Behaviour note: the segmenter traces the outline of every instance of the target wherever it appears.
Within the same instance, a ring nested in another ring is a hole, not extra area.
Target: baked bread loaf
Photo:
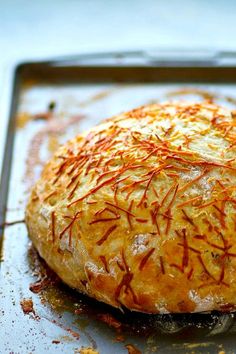
[[[34,187],[26,211],[26,222],[30,237],[41,256],[66,284],[98,300],[116,307],[150,313],[165,313],[196,312],[216,310],[225,311],[234,310],[236,302],[236,122],[232,111],[207,102],[198,104],[180,103],[152,104],[122,114],[105,121],[84,134],[78,136],[61,147],[45,167],[39,180]]]

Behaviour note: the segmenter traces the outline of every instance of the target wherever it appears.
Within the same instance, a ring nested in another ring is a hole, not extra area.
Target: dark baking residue
[[[0,225],[0,227],[13,226],[13,225],[25,223],[25,219],[20,219],[22,220],[16,220],[8,222],[6,221],[4,224]]]
[[[142,354],[140,350],[138,350],[135,346],[131,344],[129,344],[125,345],[125,346],[128,351],[128,354]]]
[[[97,346],[87,329],[90,323],[101,323],[98,327],[101,332],[105,331],[109,328],[114,333],[113,341],[126,341],[126,338],[130,337],[136,338],[140,336],[147,340],[150,336],[155,337],[161,335],[163,340],[171,337],[172,342],[181,340],[190,342],[192,340],[202,343],[209,335],[214,335],[214,328],[217,328],[217,335],[223,334],[234,323],[234,313],[224,314],[216,312],[202,314],[198,313],[194,314],[173,314],[153,315],[135,312],[131,312],[126,309],[122,312],[108,305],[98,302],[71,289],[61,282],[55,274],[38,255],[35,249],[32,246],[29,250],[29,263],[34,275],[37,277],[37,281],[30,285],[30,290],[39,295],[43,305],[50,308],[59,320],[52,319],[51,321],[68,332],[70,328],[65,328],[61,323],[60,319],[65,312],[69,312],[74,319],[73,323],[87,336],[94,349]],[[229,323],[226,327],[223,323]]]

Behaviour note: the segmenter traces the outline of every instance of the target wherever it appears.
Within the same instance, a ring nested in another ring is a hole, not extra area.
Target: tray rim
[[[5,136],[2,146],[3,153],[0,174],[0,270],[1,267],[3,244],[9,189],[9,179],[11,174],[12,162],[12,158],[14,147],[15,127],[16,129],[15,120],[20,86],[23,75],[25,75],[25,70],[43,70],[52,68],[55,70],[68,68],[72,70],[77,69],[82,69],[85,74],[93,69],[98,70],[144,70],[149,71],[149,75],[154,70],[161,72],[163,76],[159,78],[161,82],[179,82],[192,84],[196,82],[184,76],[184,80],[167,80],[166,74],[170,72],[190,73],[192,70],[196,71],[203,70],[205,73],[210,71],[214,74],[222,70],[228,72],[228,77],[229,81],[222,80],[222,82],[214,81],[217,83],[236,83],[236,52],[225,52],[209,51],[203,60],[198,56],[194,60],[194,53],[198,53],[198,49],[194,50],[184,50],[183,60],[180,61],[176,59],[175,50],[169,49],[167,50],[160,49],[155,52],[141,50],[101,52],[87,53],[63,56],[46,59],[39,59],[21,60],[13,62],[10,67],[9,94],[6,104],[8,109]],[[233,62],[230,60],[230,65],[226,63],[220,64],[221,58],[233,58]],[[109,63],[106,62],[102,64],[95,61],[100,59],[109,59]],[[132,60],[139,58],[139,62],[126,62],[127,58]],[[163,59],[163,53],[167,56]],[[168,58],[169,53],[173,53]],[[199,80],[197,83],[205,81]]]
[[[21,62],[16,63],[13,70],[12,81],[10,82],[11,86],[11,95],[9,101],[10,104],[9,111],[6,137],[4,149],[3,163],[2,167],[0,183],[0,252],[0,272],[1,270],[1,254],[3,246],[4,236],[4,226],[6,214],[6,209],[10,187],[9,182],[9,178],[11,174],[13,163],[12,165],[12,160],[14,148],[14,141],[16,129],[15,122],[16,115],[15,114],[18,103],[19,93],[21,89],[21,80],[22,70],[26,67],[33,65],[33,66],[37,67],[37,65],[48,66],[52,65],[59,62],[60,64],[60,60],[44,61],[39,61],[35,60],[37,61]],[[150,67],[150,69],[157,68],[155,69],[174,70],[175,68],[185,70],[186,68],[191,69],[191,66],[181,66],[155,65]],[[213,68],[217,71],[226,67],[204,66],[193,68],[201,70],[204,68],[205,70],[209,70],[209,68]],[[230,70],[236,72],[236,66],[232,66]],[[136,71],[145,66],[136,66],[135,69]],[[236,74],[235,78],[231,81],[236,84]],[[194,84],[194,82],[188,81],[189,84]],[[101,68],[101,66],[94,66],[97,68]],[[118,68],[115,65],[113,68],[114,69]],[[85,57],[82,54],[81,57]],[[92,68],[89,65],[88,68]]]

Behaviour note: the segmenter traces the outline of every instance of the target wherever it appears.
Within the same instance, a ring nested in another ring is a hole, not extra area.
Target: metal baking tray
[[[0,353],[80,353],[82,348],[91,348],[101,354],[118,353],[144,354],[159,353],[236,353],[236,322],[234,313],[177,314],[151,315],[119,311],[81,295],[61,283],[39,258],[30,243],[24,223],[24,209],[30,188],[39,175],[43,165],[59,144],[103,119],[118,113],[146,103],[173,100],[214,100],[224,105],[236,108],[236,62],[234,53],[214,53],[210,55],[195,53],[180,54],[151,52],[134,52],[130,53],[112,53],[65,58],[43,62],[30,62],[21,64],[15,67],[9,120],[2,171],[0,189],[0,228],[1,254],[0,277]]]

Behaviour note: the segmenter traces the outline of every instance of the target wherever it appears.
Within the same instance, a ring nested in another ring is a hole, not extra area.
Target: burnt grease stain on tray
[[[36,278],[35,283],[29,285],[30,290],[39,296],[43,305],[48,306],[53,312],[57,314],[59,319],[62,317],[63,313],[68,312],[74,316],[74,323],[79,325],[80,330],[85,331],[91,320],[112,328],[114,335],[113,341],[118,341],[125,342],[126,338],[141,336],[145,339],[152,337],[171,337],[173,343],[178,343],[179,340],[185,344],[191,340],[198,341],[206,340],[206,345],[210,338],[214,337],[214,333],[219,337],[231,328],[235,321],[235,313],[221,313],[217,312],[207,313],[185,314],[170,314],[154,315],[128,311],[127,309],[123,309],[123,312],[108,305],[96,301],[71,289],[61,281],[39,256],[36,250],[31,246],[28,252],[28,257],[30,268]],[[66,328],[67,332],[71,333],[74,337],[80,333],[73,334],[71,329]],[[63,326],[55,320],[53,320],[56,325]],[[93,348],[97,347],[96,342]]]

